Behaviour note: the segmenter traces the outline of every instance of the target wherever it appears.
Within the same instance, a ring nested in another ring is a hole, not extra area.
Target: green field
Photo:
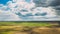
[[[27,22],[26,20],[25,22],[19,22],[19,21],[17,22],[15,21],[15,22],[0,22],[0,34],[55,34],[57,33],[60,34],[60,28],[56,28],[56,27],[54,27],[56,24],[55,25],[54,24],[52,25],[52,23],[51,22]],[[43,33],[43,32],[45,32]],[[53,25],[54,25],[54,26]],[[53,26],[53,27],[52,27]]]
[[[48,23],[50,22],[0,22],[0,26],[15,26],[13,25],[17,26],[15,25],[24,26],[50,26],[52,25]]]

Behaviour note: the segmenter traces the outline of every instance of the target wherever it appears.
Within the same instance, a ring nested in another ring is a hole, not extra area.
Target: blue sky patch
[[[12,1],[10,0],[0,0],[0,4],[1,4],[5,5],[8,1]]]
[[[29,3],[31,0],[24,0]]]

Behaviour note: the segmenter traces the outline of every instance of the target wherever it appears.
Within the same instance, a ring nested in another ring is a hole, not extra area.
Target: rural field
[[[60,34],[60,28],[58,23],[56,22],[26,22],[28,21],[22,22],[18,22],[14,21],[16,22],[0,22],[0,34]]]

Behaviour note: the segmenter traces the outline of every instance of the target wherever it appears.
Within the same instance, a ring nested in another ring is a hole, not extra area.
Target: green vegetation
[[[53,34],[57,33],[60,34],[60,28],[57,29],[57,32],[55,28],[48,28],[52,26],[50,22],[29,22],[25,21],[25,22],[20,21],[22,22],[17,21],[19,22],[16,21],[14,22],[0,22],[0,34],[44,34],[47,33],[45,34],[53,32],[51,33]],[[44,30],[44,28],[45,28],[45,29]],[[45,33],[43,33],[43,32],[44,32]]]
[[[26,26],[50,26],[52,25],[48,23],[50,22],[0,22],[0,25],[3,26],[13,26],[11,25],[15,26],[13,25],[17,26],[15,25]]]

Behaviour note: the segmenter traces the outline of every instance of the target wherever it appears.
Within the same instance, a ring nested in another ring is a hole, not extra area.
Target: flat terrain
[[[0,34],[60,34],[60,27],[57,27],[58,23],[54,23],[46,22],[0,22]]]

